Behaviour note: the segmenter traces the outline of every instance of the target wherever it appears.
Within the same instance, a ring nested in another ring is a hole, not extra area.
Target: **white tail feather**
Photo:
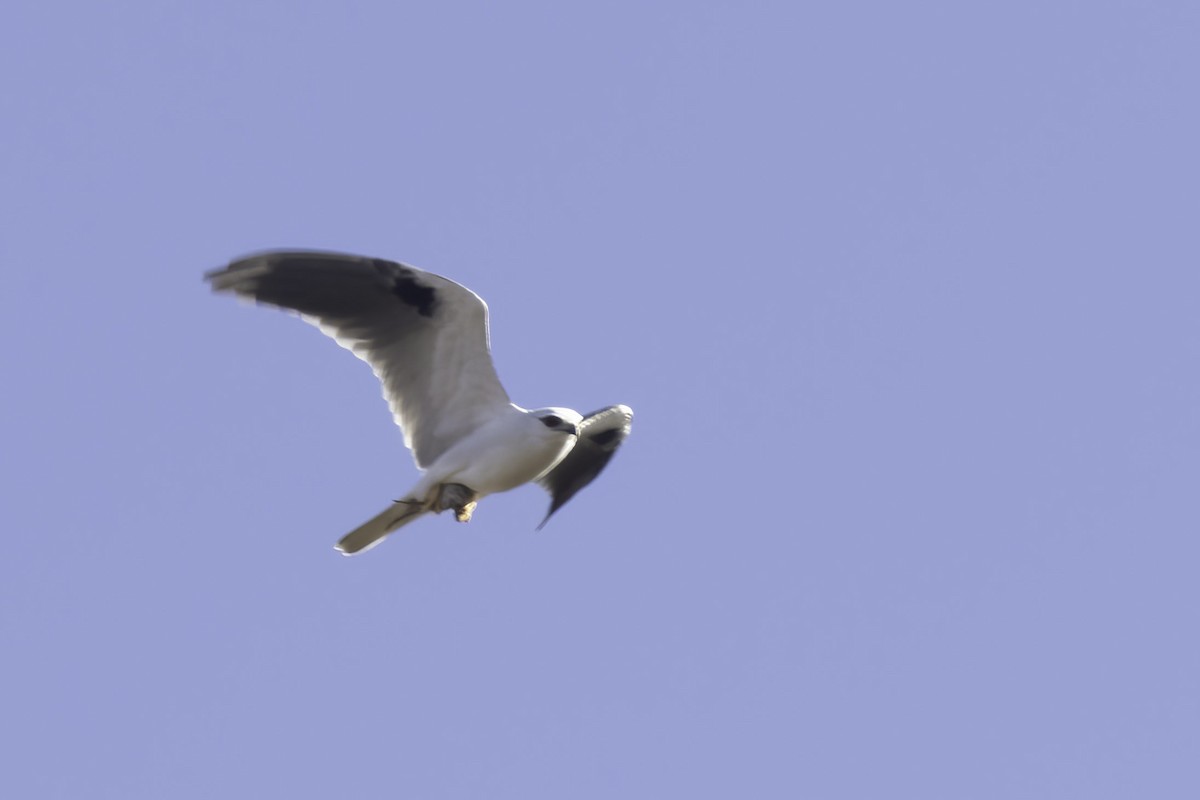
[[[335,546],[343,555],[350,556],[367,550],[381,542],[389,533],[427,513],[430,509],[419,502],[402,500],[394,503],[380,513],[341,538]]]

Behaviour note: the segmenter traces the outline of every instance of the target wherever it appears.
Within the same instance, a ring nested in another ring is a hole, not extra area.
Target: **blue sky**
[[[2,795],[26,798],[399,797],[403,798],[660,797],[948,798],[1191,797],[1200,791],[1200,595],[1198,246],[1200,10],[1188,2],[480,4],[240,2],[7,4],[0,14],[0,256],[5,271],[1,491],[7,555],[0,562]],[[510,395],[525,407],[632,405],[635,433],[606,473],[536,534],[548,497],[534,487],[487,499],[469,527],[429,518],[359,559],[338,557],[332,542],[412,484],[416,473],[366,367],[295,319],[210,295],[200,275],[247,251],[282,246],[334,248],[402,260],[458,279],[490,302],[495,360]]]

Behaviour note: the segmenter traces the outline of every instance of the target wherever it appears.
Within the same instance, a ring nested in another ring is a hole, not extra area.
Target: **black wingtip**
[[[544,528],[554,514],[565,505],[566,501],[574,494],[573,492],[564,497],[553,497],[546,515],[535,530],[540,531]]]

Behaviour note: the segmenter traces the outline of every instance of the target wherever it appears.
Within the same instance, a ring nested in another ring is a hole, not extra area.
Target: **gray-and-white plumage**
[[[579,491],[595,479],[602,471],[631,430],[632,410],[625,405],[615,405],[585,415],[580,425],[576,444],[555,467],[536,480],[551,493],[552,499],[548,512],[538,528],[542,528],[549,520],[551,516]]]
[[[386,534],[426,513],[453,509],[459,521],[468,521],[478,499],[536,480],[552,494],[551,507],[544,521],[599,474],[630,430],[632,410],[619,404],[584,417],[568,408],[545,408],[529,411],[510,402],[491,361],[486,303],[467,288],[445,278],[395,262],[346,254],[312,251],[271,251],[244,257],[206,275],[214,290],[295,312],[369,364],[383,385],[383,394],[423,476],[400,500],[338,541],[338,549],[349,556],[377,544]]]

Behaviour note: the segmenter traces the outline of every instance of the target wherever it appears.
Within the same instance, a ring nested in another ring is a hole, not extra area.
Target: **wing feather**
[[[455,443],[511,405],[491,362],[487,304],[470,290],[446,278],[399,263],[355,255],[314,251],[272,251],[246,256],[206,275],[215,292],[227,292],[298,314],[368,363],[382,384],[384,396],[419,468],[427,467]]]
[[[580,426],[580,432],[575,446],[553,469],[538,479],[538,483],[550,492],[552,498],[548,513],[538,527],[539,531],[555,512],[601,473],[630,432],[633,413],[629,407],[622,405],[614,405],[586,415]]]

